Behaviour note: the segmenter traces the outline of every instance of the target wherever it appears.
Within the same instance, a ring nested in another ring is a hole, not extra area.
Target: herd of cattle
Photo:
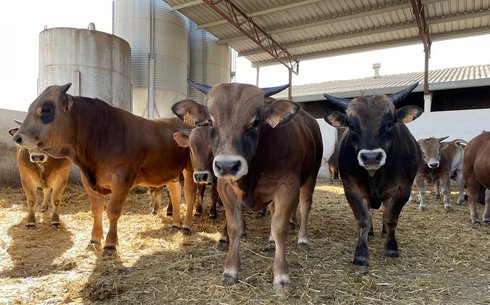
[[[163,186],[169,190],[171,209],[166,212],[172,216],[172,226],[190,235],[195,202],[197,212],[202,213],[203,184],[210,184],[213,191],[211,217],[216,217],[216,201],[221,200],[226,214],[226,222],[218,242],[228,248],[223,275],[223,282],[236,283],[239,277],[240,263],[239,242],[245,228],[243,207],[259,211],[271,205],[270,239],[276,245],[273,267],[273,283],[276,288],[290,284],[285,248],[290,222],[294,221],[298,206],[301,218],[297,244],[308,248],[308,217],[323,153],[323,144],[318,122],[295,102],[270,98],[288,86],[261,89],[253,85],[226,83],[211,86],[190,82],[192,86],[207,95],[207,107],[188,99],[172,105],[174,118],[148,120],[111,106],[100,100],[66,94],[71,84],[47,87],[30,106],[26,117],[19,127],[9,130],[14,142],[19,145],[17,159],[22,184],[28,203],[27,226],[35,226],[36,189],[42,187],[44,194],[42,209],[47,210],[49,201],[52,206],[51,224],[60,225],[58,211],[72,161],[80,170],[82,183],[88,195],[94,220],[90,242],[100,249],[103,238],[102,216],[105,208],[110,226],[104,240],[104,254],[114,254],[118,241],[117,226],[124,202],[131,188],[137,185],[148,187],[153,203],[153,214],[158,212]],[[464,202],[466,189],[472,224],[480,221],[475,204],[485,191],[486,206],[482,217],[483,222],[490,222],[490,132],[484,132],[467,143],[462,140],[444,142],[445,138],[429,138],[416,141],[405,125],[422,114],[422,108],[415,106],[394,107],[418,85],[414,84],[394,94],[358,97],[351,100],[325,95],[325,99],[344,110],[330,112],[323,119],[333,127],[347,127],[339,149],[329,163],[330,170],[339,172],[347,200],[358,222],[360,232],[353,263],[359,266],[368,266],[368,236],[373,232],[371,210],[384,206],[382,231],[385,235],[385,256],[399,257],[395,232],[401,209],[411,198],[413,183],[418,187],[420,210],[426,209],[425,198],[426,182],[434,184],[437,194],[442,193],[444,208],[450,210],[449,190],[452,179],[456,181],[460,192],[456,203]],[[184,193],[187,210],[185,217],[181,219],[181,177],[183,177]],[[106,206],[105,195],[110,195]]]

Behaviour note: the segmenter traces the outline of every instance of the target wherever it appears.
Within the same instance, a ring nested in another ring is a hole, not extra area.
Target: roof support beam
[[[288,68],[288,70],[298,74],[299,62],[283,47],[278,43],[272,37],[253,21],[254,20],[250,17],[230,0],[203,0],[207,5],[224,18],[231,24],[254,42],[263,50],[269,54],[279,62]]]
[[[172,12],[173,11],[176,11],[182,9],[194,6],[201,4],[204,1],[200,0],[196,0],[189,2],[178,5],[171,7]]]
[[[255,17],[263,15],[277,12],[286,10],[303,6],[308,5],[319,2],[324,0],[305,0],[301,1],[284,5],[278,6],[273,7],[265,10],[261,10],[254,12],[248,14],[249,17]],[[206,29],[207,28],[216,26],[224,24],[228,22],[228,21],[224,19],[216,21],[198,25],[198,28]],[[244,40],[248,37],[244,36]]]
[[[429,62],[431,47],[431,41],[429,31],[427,24],[425,13],[425,9],[420,0],[411,0],[413,11],[414,16],[415,16],[419,31],[419,35],[424,47],[425,59],[424,84],[424,95],[429,95],[428,72],[429,66]]]

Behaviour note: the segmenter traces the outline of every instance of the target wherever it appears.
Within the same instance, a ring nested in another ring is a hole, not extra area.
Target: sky
[[[86,28],[90,22],[94,22],[97,30],[112,34],[112,0],[26,0],[22,1],[0,1],[0,38],[2,42],[0,49],[0,89],[2,89],[2,98],[0,102],[0,108],[25,111],[33,100],[37,97],[38,53],[39,34],[44,28],[63,27]],[[299,75],[293,75],[293,85],[368,77],[374,75],[372,63],[381,63],[380,75],[385,75],[424,71],[424,54],[422,44],[338,56],[327,58],[301,61],[299,65]],[[433,42],[429,69],[438,69],[470,65],[490,64],[490,34],[465,38]],[[260,68],[259,86],[266,87],[288,83],[288,71],[282,64]],[[238,56],[236,71],[236,82],[256,84],[256,71],[248,60]]]

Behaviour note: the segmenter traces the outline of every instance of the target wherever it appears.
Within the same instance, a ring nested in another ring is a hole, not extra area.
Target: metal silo
[[[190,67],[189,78],[197,82],[213,85],[223,82],[230,82],[231,74],[231,55],[230,48],[226,45],[221,45],[216,43],[218,39],[208,32],[202,29],[198,29],[196,24],[190,20],[189,38],[190,50]],[[190,86],[189,97],[192,99],[203,104],[205,103],[205,98],[202,93]]]
[[[95,25],[91,24],[88,29],[62,28],[46,29],[39,34],[39,60],[38,95],[48,86],[55,84],[59,85],[71,82],[72,86],[69,91],[70,94],[98,98],[108,103],[126,110],[131,111],[131,97],[130,76],[131,72],[130,57],[131,50],[129,44],[122,39],[113,35],[95,30]]]
[[[133,91],[133,112],[144,117],[166,117],[173,116],[170,105],[187,97],[187,85],[188,47],[187,18],[177,12],[172,12],[167,4],[160,0],[115,0],[114,5],[114,33],[128,41],[132,48],[131,60],[132,74],[131,79]]]

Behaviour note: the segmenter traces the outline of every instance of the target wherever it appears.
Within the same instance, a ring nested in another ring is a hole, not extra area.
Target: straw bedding
[[[195,219],[192,235],[188,236],[171,230],[171,221],[163,209],[156,216],[150,215],[149,199],[145,191],[132,190],[127,200],[119,224],[119,245],[117,254],[110,257],[102,256],[88,245],[92,222],[87,196],[78,184],[70,184],[65,192],[61,212],[62,225],[58,229],[49,225],[49,213],[37,212],[38,226],[34,229],[26,229],[25,224],[27,214],[22,190],[17,188],[0,188],[0,304],[455,304],[490,304],[490,227],[486,225],[472,226],[469,221],[469,211],[466,203],[461,206],[454,204],[454,212],[444,213],[442,202],[429,195],[428,210],[420,213],[417,204],[406,205],[401,214],[397,234],[400,251],[400,259],[389,259],[384,257],[383,239],[380,235],[382,211],[374,211],[375,237],[369,240],[370,264],[367,272],[354,268],[351,263],[357,238],[357,225],[346,201],[340,184],[319,181],[315,192],[309,225],[311,247],[309,251],[296,247],[297,231],[290,232],[287,247],[287,256],[292,283],[288,289],[274,290],[272,286],[272,265],[274,250],[268,243],[270,217],[246,212],[247,233],[241,240],[241,259],[242,265],[239,284],[224,286],[220,279],[226,252],[215,248],[224,219],[224,210],[220,207],[217,221],[204,216]]]

